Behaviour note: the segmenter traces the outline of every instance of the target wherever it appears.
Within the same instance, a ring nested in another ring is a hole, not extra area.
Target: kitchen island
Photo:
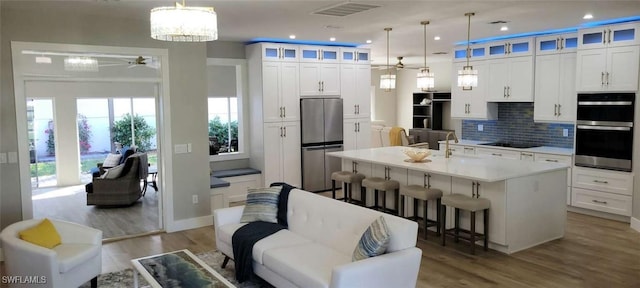
[[[461,155],[455,155],[445,159],[443,151],[432,150],[427,163],[416,163],[406,162],[407,157],[402,151],[408,147],[381,147],[376,148],[327,153],[330,156],[342,158],[342,170],[361,173],[368,177],[381,177],[399,181],[401,185],[424,185],[443,190],[444,194],[460,193],[470,196],[475,193],[491,201],[489,216],[489,248],[510,254],[539,244],[563,237],[566,219],[566,194],[568,165],[561,163],[541,163]],[[460,223],[462,228],[469,228],[469,216],[462,212]],[[430,203],[429,218],[436,219],[435,203]],[[447,228],[453,227],[453,213],[447,211]],[[482,231],[483,225],[480,217],[476,224],[477,231]],[[388,194],[387,204],[393,208],[393,195]],[[412,211],[412,201],[408,201],[406,211]],[[369,195],[367,201],[369,206],[373,200]],[[359,193],[353,193],[354,198],[358,198]]]

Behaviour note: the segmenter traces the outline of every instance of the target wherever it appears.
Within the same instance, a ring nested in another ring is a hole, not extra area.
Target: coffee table
[[[210,287],[233,288],[237,287],[230,282],[187,249],[144,257],[130,260],[135,269],[134,274],[134,287],[139,288],[138,273],[154,288],[158,287],[198,287]]]

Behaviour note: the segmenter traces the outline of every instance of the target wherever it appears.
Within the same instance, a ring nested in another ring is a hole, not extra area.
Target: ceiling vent
[[[365,4],[350,2],[346,2],[340,4],[312,12],[311,14],[320,15],[331,16],[342,17],[369,10],[372,9],[382,7],[378,5]]]
[[[509,21],[501,20],[495,20],[497,21],[488,22],[488,24],[505,24]]]

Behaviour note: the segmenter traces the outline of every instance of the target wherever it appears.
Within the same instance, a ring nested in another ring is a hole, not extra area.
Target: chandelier
[[[90,57],[83,57],[71,56],[73,57],[68,57],[64,59],[64,69],[67,71],[92,72],[98,72],[99,69],[98,60],[94,58]]]
[[[386,67],[387,65],[387,73],[380,76],[380,88],[387,92],[392,91],[390,90],[395,89],[395,84],[396,76],[391,74],[391,72],[389,64],[389,32],[393,29],[391,28],[384,28],[387,34],[387,62]]]
[[[473,87],[477,87],[478,83],[478,71],[473,69],[473,67],[469,65],[469,60],[471,55],[470,42],[470,18],[476,14],[471,12],[470,12],[465,14],[468,18],[467,48],[466,51],[466,66],[463,67],[463,70],[458,70],[458,87],[462,87],[463,90],[472,90]]]
[[[434,74],[430,72],[429,67],[427,67],[427,44],[426,46],[427,40],[426,26],[431,22],[427,21],[423,21],[419,23],[424,26],[424,66],[417,75],[417,88],[423,91],[429,91],[434,88],[435,81]]]
[[[212,41],[218,39],[217,18],[217,14],[212,7],[187,7],[183,0],[182,4],[176,2],[175,7],[161,7],[153,8],[150,13],[150,17],[151,37],[158,40],[182,42],[195,42]]]

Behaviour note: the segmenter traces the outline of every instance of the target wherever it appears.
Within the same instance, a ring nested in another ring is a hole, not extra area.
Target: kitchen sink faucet
[[[454,131],[450,131],[452,132],[448,132],[446,136],[445,149],[445,158],[450,158],[450,157],[452,153],[450,148],[449,147],[449,136],[452,135],[453,135],[455,143],[458,143],[458,139]]]

